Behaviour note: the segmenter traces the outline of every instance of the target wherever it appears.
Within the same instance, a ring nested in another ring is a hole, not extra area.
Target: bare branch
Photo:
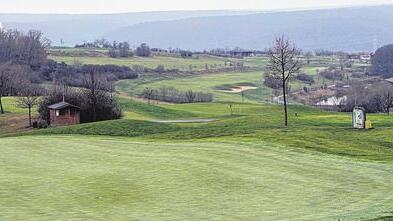
[[[288,83],[292,76],[298,73],[301,69],[302,65],[299,58],[300,51],[283,35],[275,39],[274,44],[270,50],[269,48],[269,59],[266,68],[267,76],[282,80],[281,81],[282,85],[284,105],[285,117],[285,127],[288,123],[287,104],[287,91]]]

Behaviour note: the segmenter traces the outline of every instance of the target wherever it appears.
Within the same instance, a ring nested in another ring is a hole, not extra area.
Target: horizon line
[[[212,12],[216,11],[227,12],[242,12],[265,13],[272,13],[285,12],[308,11],[320,10],[339,9],[351,8],[372,7],[385,6],[389,6],[393,5],[393,3],[382,3],[378,4],[371,4],[353,5],[347,4],[349,5],[324,6],[316,7],[287,8],[267,9],[194,9],[196,10],[190,9],[191,10],[185,9],[163,10],[147,10],[135,11],[113,12],[91,12],[77,13],[69,12],[71,13],[63,12],[57,12],[53,13],[47,12],[0,12],[0,15],[8,14],[9,15],[23,15],[21,14],[28,15],[116,15],[127,14],[136,13],[134,14],[141,13],[155,13],[178,12]]]

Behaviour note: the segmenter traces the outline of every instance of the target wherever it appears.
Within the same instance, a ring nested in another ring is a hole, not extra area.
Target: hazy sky
[[[0,0],[0,12],[3,13],[109,13],[124,12],[147,11],[187,10],[203,10],[226,9],[244,10],[246,9],[259,10],[313,8],[318,8],[340,6],[359,5],[382,4],[393,4],[393,0]]]

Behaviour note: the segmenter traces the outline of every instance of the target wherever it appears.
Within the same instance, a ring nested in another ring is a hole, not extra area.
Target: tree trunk
[[[93,122],[96,122],[97,118],[96,112],[97,104],[96,85],[96,81],[94,72],[92,72],[90,76],[91,76],[91,91],[93,107],[92,114],[92,118]]]
[[[4,114],[4,111],[2,101],[2,96],[0,96],[0,113],[3,114]]]
[[[287,99],[287,90],[285,88],[285,82],[284,84],[283,91],[284,107],[284,119],[285,117],[284,124],[287,128],[288,126],[288,114]]]
[[[283,80],[283,94],[284,110],[284,124],[286,128],[288,125],[288,115],[287,104],[286,89],[286,82],[287,81]]]
[[[29,112],[29,126],[31,129],[32,125],[32,121],[31,112],[31,107],[28,108]]]
[[[93,122],[96,122],[97,120],[96,107],[97,105],[96,98],[93,98],[93,111],[92,116],[93,114],[92,119],[93,117]]]

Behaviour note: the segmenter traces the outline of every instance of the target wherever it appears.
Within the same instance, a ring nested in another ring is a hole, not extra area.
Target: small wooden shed
[[[58,103],[48,106],[48,108],[50,112],[50,125],[55,127],[60,126],[62,126],[80,124],[80,108],[63,101],[63,102]]]

